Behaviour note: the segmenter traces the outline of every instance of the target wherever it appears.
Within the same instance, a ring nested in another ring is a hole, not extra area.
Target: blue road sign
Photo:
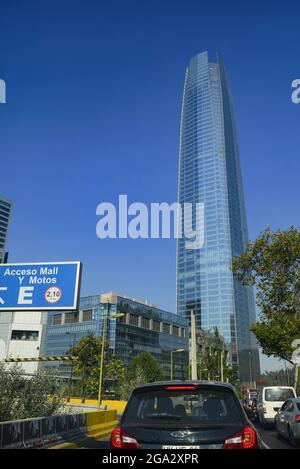
[[[0,311],[24,311],[28,310],[32,311],[55,310],[73,310],[77,309],[78,305],[80,285],[81,267],[81,262],[57,262],[54,263],[0,264]]]

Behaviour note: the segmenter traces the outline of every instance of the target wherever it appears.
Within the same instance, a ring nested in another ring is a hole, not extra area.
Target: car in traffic
[[[275,425],[278,435],[288,439],[293,446],[300,446],[300,398],[291,398],[286,401],[275,416]]]
[[[258,420],[262,427],[265,428],[269,426],[274,426],[275,422],[275,417],[277,413],[281,408],[286,400],[297,397],[295,391],[293,387],[285,386],[269,386],[263,388],[259,398],[257,409]]]
[[[110,443],[111,448],[120,449],[214,449],[253,449],[261,447],[261,441],[254,427],[247,417],[243,408],[231,384],[207,381],[173,381],[150,383],[137,387],[133,392],[128,402],[119,424],[112,432]]]

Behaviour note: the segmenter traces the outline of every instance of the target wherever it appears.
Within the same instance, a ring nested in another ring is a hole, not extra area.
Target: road
[[[278,438],[275,428],[263,429],[262,429],[260,425],[256,424],[255,426],[258,433],[263,442],[269,450],[270,449],[298,449],[294,447],[288,442],[288,441],[281,438]]]

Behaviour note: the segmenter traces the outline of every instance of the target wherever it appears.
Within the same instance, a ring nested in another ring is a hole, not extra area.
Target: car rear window
[[[299,411],[300,411],[300,402],[297,402],[296,405]]]
[[[282,402],[295,397],[294,393],[292,389],[266,389],[265,392],[265,399],[266,401],[277,402]]]
[[[161,389],[134,393],[128,405],[124,418],[125,423],[155,423],[165,421],[191,424],[230,423],[240,422],[244,417],[241,406],[233,391],[229,390],[217,390],[209,388],[198,388],[191,390],[173,390]]]

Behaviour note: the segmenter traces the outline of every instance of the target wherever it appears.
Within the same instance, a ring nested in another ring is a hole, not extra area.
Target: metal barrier
[[[31,419],[7,422],[0,423],[0,449],[34,448],[47,447],[56,443],[73,440],[83,437],[94,436],[101,436],[109,433],[115,427],[117,420],[117,415],[116,411],[98,411],[80,414],[68,414]]]

